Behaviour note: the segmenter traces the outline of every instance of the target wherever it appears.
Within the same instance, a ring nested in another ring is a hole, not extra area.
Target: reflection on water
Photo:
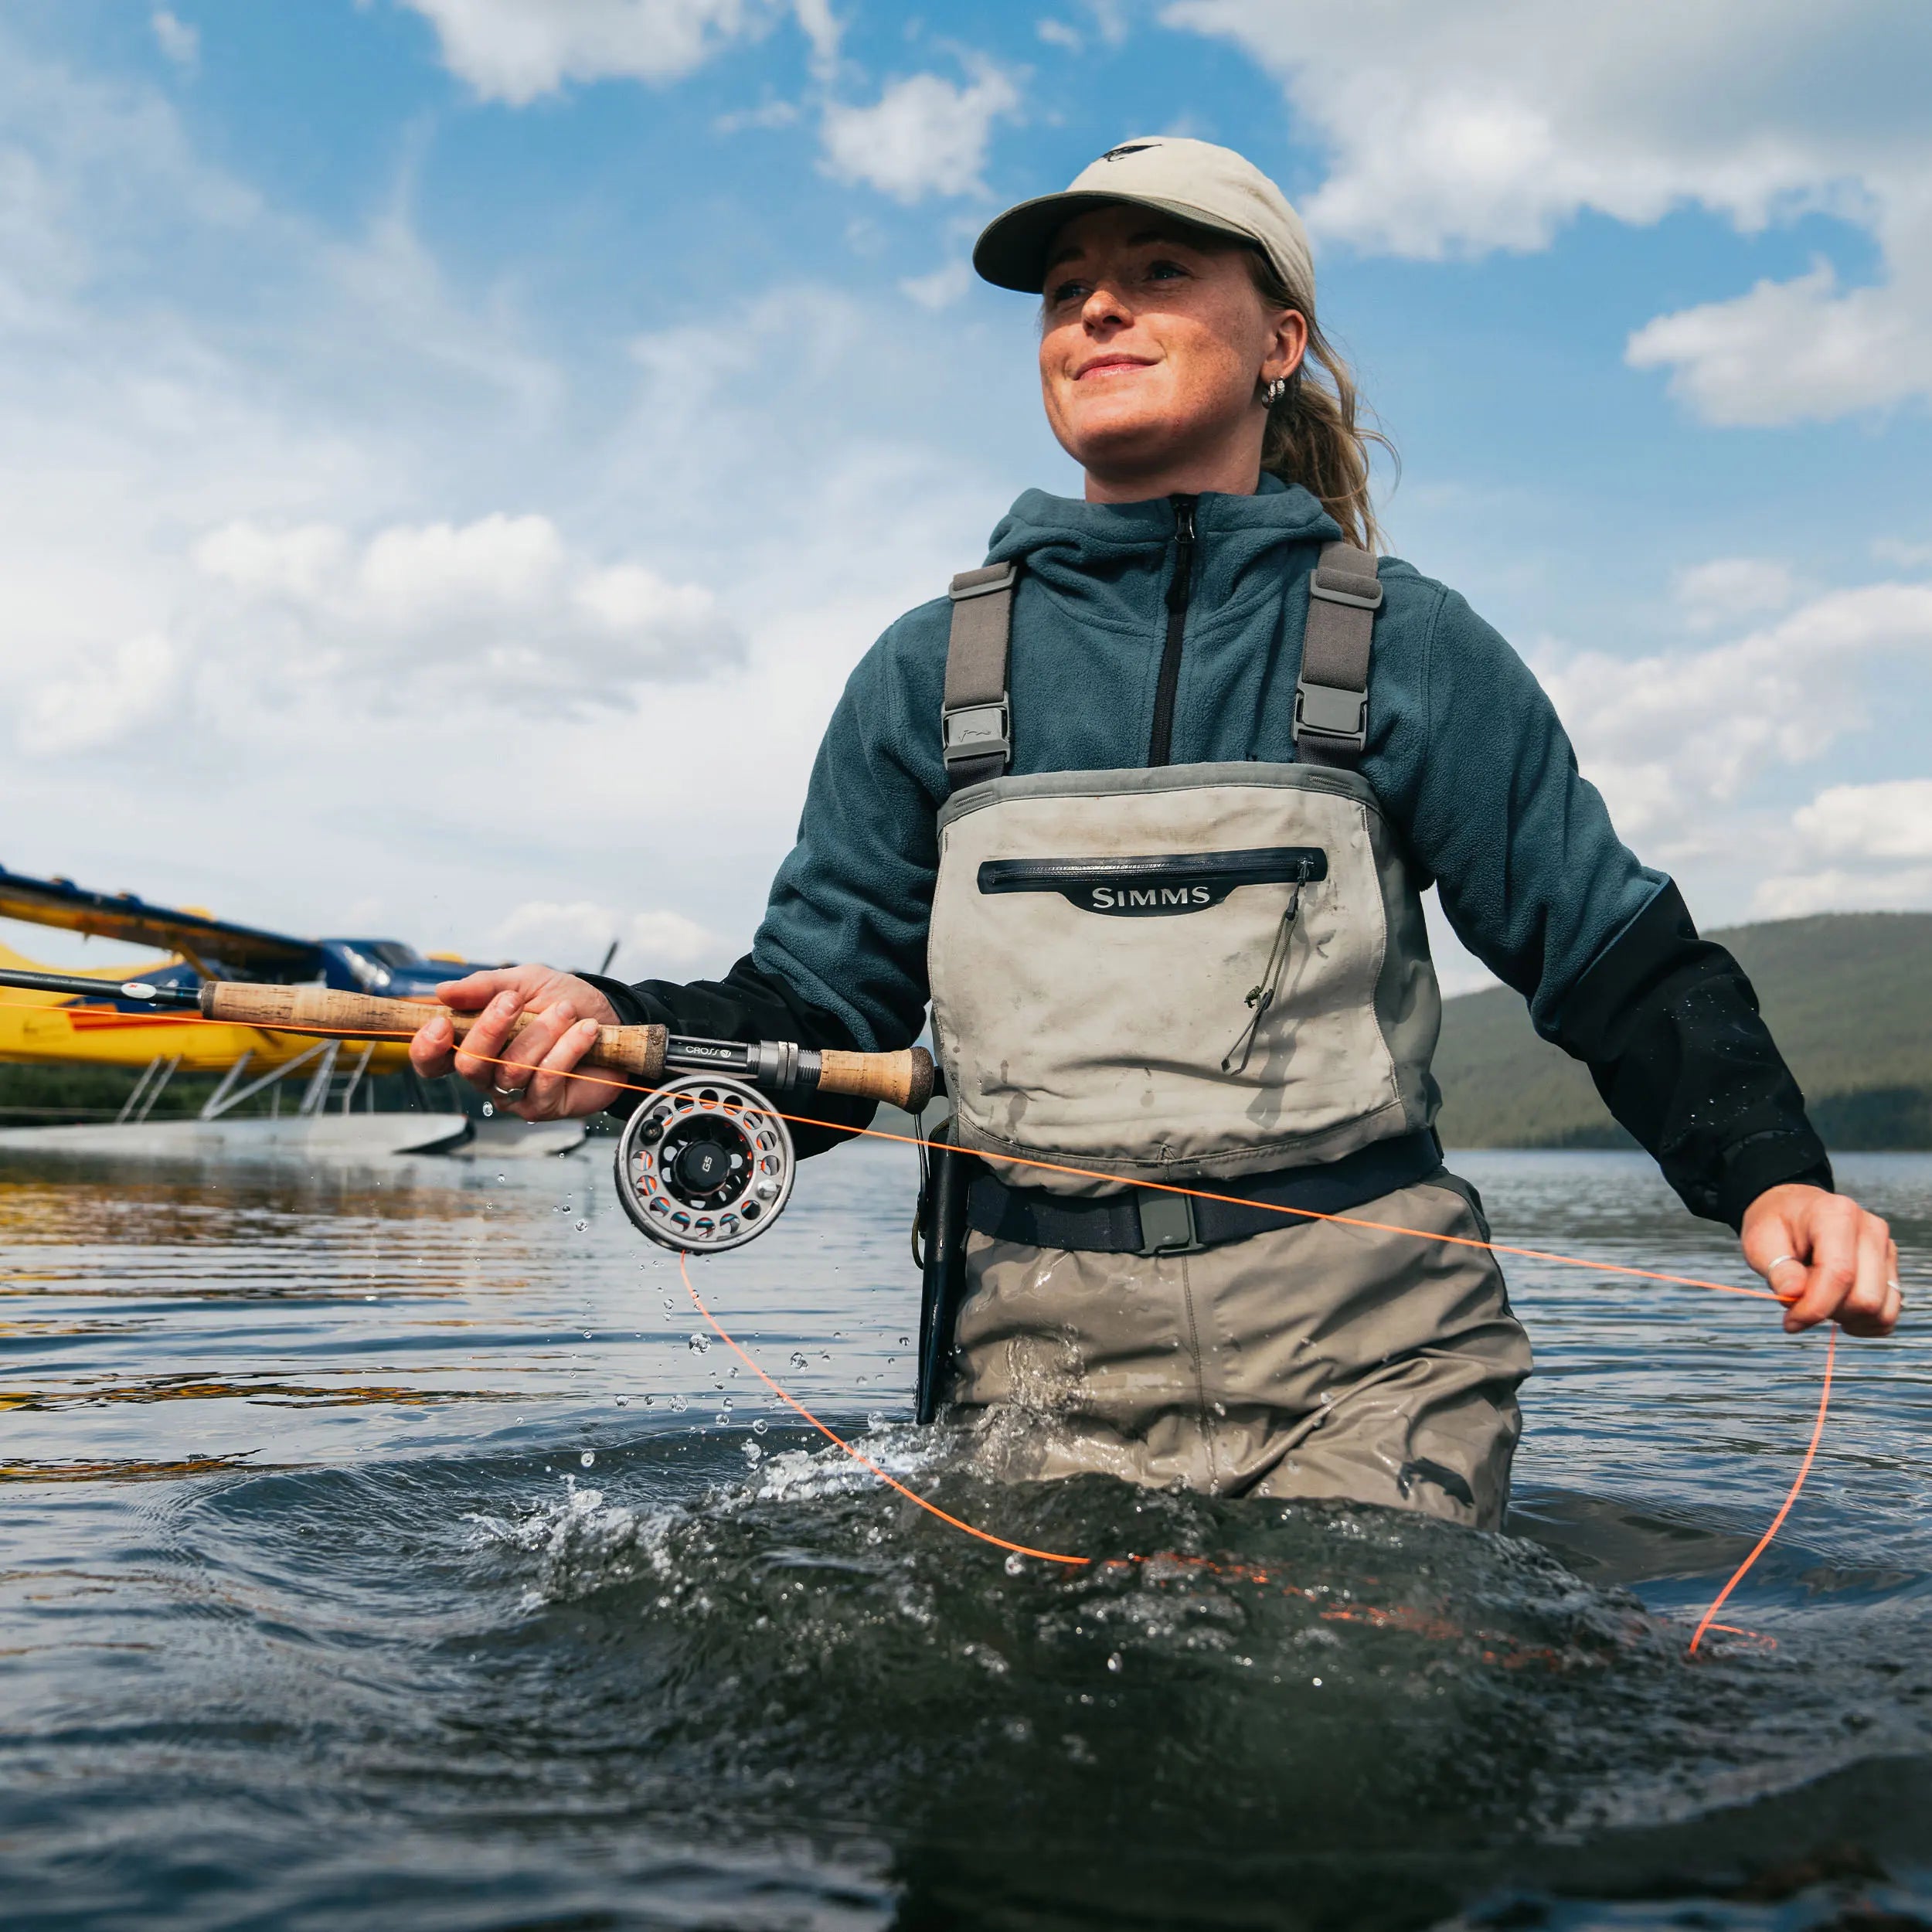
[[[987,1484],[907,1420],[917,1287],[905,1249],[910,1158],[874,1145],[808,1165],[787,1219],[761,1242],[697,1266],[706,1301],[784,1383],[942,1507],[1021,1543],[1144,1560],[1073,1571],[1000,1556],[922,1515],[821,1444],[701,1330],[675,1265],[631,1233],[595,1155],[497,1174],[425,1161],[347,1174],[9,1169],[0,1185],[6,1539],[0,1553],[0,1665],[7,1690],[0,1859],[14,1923],[291,1927],[1865,1925],[1932,1920],[1932,1578],[1925,1344],[1855,1345],[1805,1498],[1733,1606],[1750,1638],[1687,1663],[1688,1625],[1770,1517],[1809,1434],[1822,1347],[1784,1338],[1764,1305],[1519,1261],[1509,1275],[1539,1353],[1511,1535],[1488,1537],[1370,1510],[1142,1494],[1100,1479],[1022,1489]],[[1468,1157],[1502,1239],[1688,1274],[1736,1277],[1727,1236],[1686,1219],[1642,1162],[1614,1155]],[[1913,1288],[1932,1236],[1932,1161],[1866,1156],[1848,1176],[1896,1225]]]

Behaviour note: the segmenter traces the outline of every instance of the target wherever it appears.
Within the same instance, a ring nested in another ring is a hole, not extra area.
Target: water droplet
[[[675,1306],[675,1298],[667,1296],[663,1298],[662,1305],[666,1311],[674,1310]]]
[[[583,1339],[594,1339],[593,1332],[588,1331],[581,1332]]]
[[[594,1466],[596,1460],[595,1452],[585,1449],[580,1456],[580,1465],[586,1468]]]
[[[1313,1687],[1318,1688],[1321,1687],[1323,1681],[1319,1676],[1311,1679],[1311,1683]]]
[[[655,1406],[655,1399],[654,1396],[650,1394],[646,1394],[641,1399],[641,1405],[647,1407]]]
[[[630,1398],[628,1395],[619,1394],[614,1397],[615,1406],[621,1407],[628,1406]]]
[[[587,1230],[588,1225],[587,1219],[580,1219],[575,1223],[575,1230],[580,1233]]]
[[[377,1300],[377,1297],[372,1294],[365,1295],[365,1302],[373,1303]]]
[[[495,1111],[493,1104],[487,1100],[483,1103],[481,1111],[485,1117],[493,1117]]]
[[[710,1345],[708,1338],[699,1332],[694,1332],[689,1335],[688,1345],[692,1352],[702,1355],[707,1353]]]
[[[843,1339],[843,1331],[833,1331],[832,1339]]]
[[[1124,1669],[1124,1661],[1121,1653],[1116,1651],[1110,1654],[1107,1660],[1106,1666],[1110,1673],[1118,1674]]]
[[[832,1359],[828,1351],[821,1351],[820,1359],[823,1362],[829,1362]]]
[[[1017,1552],[1009,1555],[1005,1560],[1005,1569],[1007,1574],[1016,1577],[1023,1573],[1024,1561]]]
[[[507,1180],[507,1175],[500,1172],[498,1176],[498,1183],[505,1183]]]
[[[791,1364],[793,1367],[801,1369],[808,1366],[808,1358],[803,1352],[794,1350],[791,1354],[790,1359]]]
[[[689,1405],[686,1399],[682,1394],[675,1394],[671,1399],[671,1406],[674,1412],[681,1413],[685,1412]]]
[[[768,1424],[764,1418],[760,1417],[753,1420],[750,1426],[753,1434],[762,1436],[767,1432]]]
[[[743,1454],[748,1463],[755,1465],[762,1460],[763,1451],[755,1442],[747,1441],[742,1446]]]
[[[903,1349],[909,1345],[910,1338],[906,1335],[901,1335],[898,1339],[897,1346]]]
[[[730,1419],[726,1413],[720,1412],[713,1416],[714,1423],[720,1426],[727,1425]]]
[[[735,1364],[730,1369],[730,1375],[733,1379],[736,1379],[739,1376],[740,1372],[739,1367]]]
[[[727,1395],[723,1399],[722,1407],[724,1411],[729,1412],[733,1407],[732,1399]]]
[[[869,1432],[876,1433],[883,1430],[886,1425],[886,1418],[881,1412],[873,1411],[869,1413],[866,1417],[866,1423]]]

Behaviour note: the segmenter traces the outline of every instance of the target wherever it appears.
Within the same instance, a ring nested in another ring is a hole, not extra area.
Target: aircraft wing
[[[220,921],[203,913],[152,906],[131,893],[111,895],[87,891],[63,878],[35,879],[0,867],[0,917],[140,944],[158,946],[187,958],[205,977],[239,977],[289,981],[315,977],[323,971],[324,955],[315,941]]]

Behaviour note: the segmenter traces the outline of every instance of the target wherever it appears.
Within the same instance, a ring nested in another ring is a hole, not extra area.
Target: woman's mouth
[[[1151,366],[1148,359],[1123,355],[1112,355],[1097,359],[1082,366],[1076,373],[1075,381],[1083,381],[1094,376],[1103,376]]]

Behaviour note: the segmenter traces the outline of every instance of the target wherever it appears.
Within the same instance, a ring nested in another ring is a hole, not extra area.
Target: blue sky
[[[1364,0],[1345,16],[1301,0],[952,6],[930,14],[843,0],[12,0],[0,22],[0,653],[15,696],[0,743],[1,862],[311,930],[374,930],[461,950],[592,961],[614,936],[635,975],[713,969],[742,950],[792,827],[816,736],[845,673],[883,625],[969,562],[1020,488],[1078,487],[1039,419],[1029,303],[971,282],[964,259],[983,221],[1134,133],[1179,131],[1240,147],[1282,182],[1315,233],[1324,324],[1345,342],[1403,461],[1385,507],[1389,547],[1462,590],[1537,665],[1632,845],[1678,876],[1707,925],[1842,906],[1932,905],[1932,14],[1919,6],[1730,0],[1606,9]],[[702,851],[677,835],[699,800],[713,832]]]

